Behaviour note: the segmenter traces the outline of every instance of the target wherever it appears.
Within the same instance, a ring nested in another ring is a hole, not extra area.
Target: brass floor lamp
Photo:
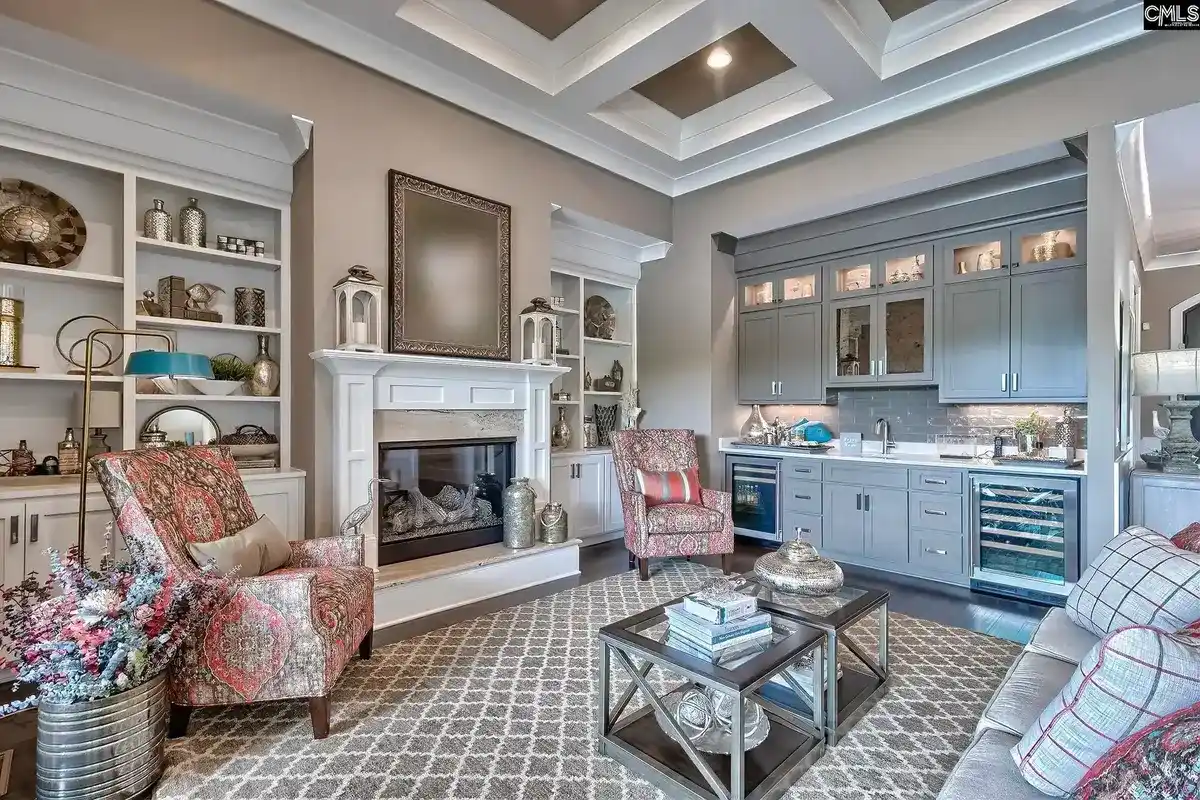
[[[85,341],[83,416],[82,420],[85,458],[87,454],[87,439],[91,421],[93,356],[96,337],[110,335],[158,338],[166,343],[166,351],[145,350],[132,352],[129,356],[124,371],[124,376],[147,377],[182,377],[198,379],[213,379],[210,360],[206,355],[176,352],[173,339],[167,333],[111,328],[91,330]],[[87,482],[88,466],[85,459],[80,471],[78,527],[78,545],[79,557],[82,563],[84,552]]]

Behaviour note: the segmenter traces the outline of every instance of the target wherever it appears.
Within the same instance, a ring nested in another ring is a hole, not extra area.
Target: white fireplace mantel
[[[516,447],[515,475],[529,478],[540,498],[549,498],[550,450],[550,385],[557,377],[568,372],[569,368],[498,361],[388,353],[357,352],[326,349],[309,354],[333,377],[332,397],[333,529],[354,509],[367,502],[368,482],[377,475],[375,412],[381,410],[438,410],[453,411],[522,410],[522,431]],[[374,514],[370,514],[361,529],[368,536],[367,559],[369,566],[379,567]]]

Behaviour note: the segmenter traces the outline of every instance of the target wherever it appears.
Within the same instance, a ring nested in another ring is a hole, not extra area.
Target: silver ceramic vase
[[[571,445],[573,434],[571,427],[566,418],[566,409],[561,406],[558,410],[558,419],[551,431],[551,446],[555,448],[565,449]]]
[[[40,702],[37,715],[36,796],[43,800],[98,800],[139,797],[152,788],[164,771],[168,708],[165,672],[141,685],[113,696],[93,701],[68,704]]]
[[[197,198],[189,198],[189,205],[179,211],[179,229],[180,243],[197,247],[206,247],[206,213],[199,207]]]
[[[782,592],[810,596],[823,596],[833,594],[840,590],[844,583],[844,576],[840,566],[830,559],[820,556],[812,544],[802,540],[794,540],[785,543],[775,552],[764,555],[756,561],[754,571],[758,579],[772,588]]]
[[[536,543],[535,520],[535,511],[536,493],[530,485],[528,478],[519,477],[511,479],[510,485],[502,492],[503,520],[503,545],[511,549],[522,549],[532,547]]]
[[[269,352],[269,337],[265,334],[258,334],[258,355],[252,363],[253,374],[247,385],[251,395],[258,397],[275,397],[280,384],[280,368],[278,364],[271,356]]]
[[[153,207],[145,212],[143,222],[143,234],[145,238],[163,241],[172,241],[172,216],[165,210],[164,201],[160,199],[153,199]]]

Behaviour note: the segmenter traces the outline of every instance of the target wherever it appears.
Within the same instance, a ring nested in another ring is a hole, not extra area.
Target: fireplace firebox
[[[514,475],[514,438],[477,438],[473,439],[414,442],[381,442],[378,448],[378,475],[384,479],[378,506],[379,564],[384,565],[500,542],[503,538],[501,492]]]

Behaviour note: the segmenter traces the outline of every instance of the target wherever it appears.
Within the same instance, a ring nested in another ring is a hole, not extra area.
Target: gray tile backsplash
[[[937,387],[917,388],[843,389],[836,392],[836,405],[812,406],[763,406],[763,414],[769,421],[777,416],[784,420],[804,417],[826,423],[837,435],[844,431],[863,433],[866,440],[874,439],[873,424],[881,417],[889,419],[894,437],[897,441],[933,443],[936,434],[978,435],[990,438],[999,435],[1011,438],[1015,421],[1036,411],[1052,424],[1062,418],[1067,411],[1077,418],[1086,414],[1086,405],[1041,404],[1037,405],[993,404],[952,405],[939,403]],[[1076,423],[1079,434],[1079,446],[1086,447],[1086,420],[1080,418]]]

